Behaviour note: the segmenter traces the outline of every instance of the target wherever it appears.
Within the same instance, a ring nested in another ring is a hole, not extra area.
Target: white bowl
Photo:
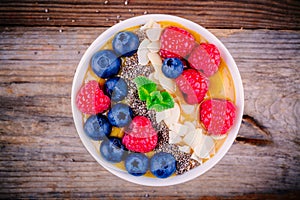
[[[208,30],[197,24],[188,20],[176,16],[157,14],[152,14],[150,15],[146,15],[134,17],[121,22],[108,29],[104,32],[92,43],[83,56],[77,68],[73,81],[71,99],[73,117],[78,134],[84,145],[88,151],[95,159],[99,163],[106,169],[117,176],[128,181],[138,184],[150,186],[166,186],[178,184],[194,179],[207,171],[217,164],[227,152],[233,143],[238,133],[242,118],[244,105],[244,95],[241,77],[235,62],[231,55],[224,45],[211,33]],[[208,42],[216,45],[220,52],[222,57],[225,61],[232,75],[235,88],[236,101],[235,102],[237,109],[236,118],[234,124],[229,133],[223,145],[215,155],[203,164],[181,175],[173,176],[166,179],[162,179],[142,176],[139,177],[133,176],[113,166],[102,159],[89,138],[85,135],[83,128],[82,113],[77,108],[75,102],[75,97],[83,82],[84,76],[87,70],[92,55],[100,49],[108,39],[118,32],[126,28],[138,25],[144,24],[151,19],[158,21],[166,20],[169,21],[173,21],[181,24],[188,28],[197,32],[207,39]]]

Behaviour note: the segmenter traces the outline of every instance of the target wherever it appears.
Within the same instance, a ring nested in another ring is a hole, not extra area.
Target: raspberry
[[[207,131],[208,133],[216,136],[226,134],[227,131],[232,127],[235,117],[236,112],[236,108],[234,104],[230,101],[229,100],[213,99],[209,99],[211,100],[206,100],[201,104],[200,109],[200,120]]]
[[[202,43],[194,49],[188,59],[188,61],[191,67],[201,71],[202,72],[207,76],[210,76],[217,72],[218,68],[220,64],[220,53],[216,46],[212,44],[210,44]]]
[[[147,118],[143,116],[136,116],[132,121],[127,130],[125,130],[125,134],[122,140],[122,142],[128,150],[130,150],[135,152],[146,153],[153,150],[156,147],[158,139],[157,133],[153,127],[152,126],[151,121]]]
[[[195,40],[193,36],[187,31],[181,28],[172,26],[165,28],[165,29],[160,38],[161,42],[160,55],[164,58],[182,58],[187,56],[192,50],[195,44]]]
[[[78,108],[82,113],[89,114],[96,114],[101,113],[109,108],[110,104],[110,100],[108,96],[106,96],[100,88],[99,84],[97,81],[93,80],[87,83],[81,88],[76,97],[76,104]]]
[[[196,104],[201,102],[204,98],[208,90],[209,81],[208,78],[203,75],[198,71],[194,69],[186,69],[188,70],[184,70],[182,74],[177,78],[176,79],[176,83],[182,93],[184,97],[186,102],[189,104]]]

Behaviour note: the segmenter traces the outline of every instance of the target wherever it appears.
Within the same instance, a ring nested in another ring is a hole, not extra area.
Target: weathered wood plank
[[[189,19],[208,28],[238,28],[242,27],[252,29],[258,28],[281,29],[300,29],[300,4],[298,0],[286,1],[269,0],[261,1],[257,0],[253,1],[240,1],[236,0],[230,1],[185,1],[182,7],[182,1],[167,0],[165,1],[154,0],[150,2],[146,0],[141,0],[137,1],[133,0],[128,1],[114,0],[104,1],[90,0],[86,1],[82,0],[49,1],[45,0],[38,1],[28,0],[19,1],[11,0],[2,0],[0,6],[0,25],[45,26],[72,26],[99,27],[104,26],[108,27],[119,21],[138,15],[160,13],[176,15]]]
[[[241,73],[245,90],[245,118],[239,133],[240,137],[227,154],[214,168],[199,178],[181,185],[160,188],[139,186],[122,180],[112,175],[96,163],[83,147],[74,127],[71,115],[70,96],[72,79],[79,60],[90,43],[102,32],[105,28],[85,28],[65,27],[61,33],[57,27],[8,27],[2,27],[0,37],[0,183],[0,196],[4,198],[34,198],[38,197],[91,198],[95,197],[116,199],[120,198],[129,199],[153,198],[164,199],[171,197],[178,199],[222,199],[259,199],[263,198],[278,199],[296,199],[300,189],[300,140],[299,136],[300,98],[300,71],[299,67],[300,39],[300,31],[293,31],[210,29],[214,34],[222,40],[234,57]]]

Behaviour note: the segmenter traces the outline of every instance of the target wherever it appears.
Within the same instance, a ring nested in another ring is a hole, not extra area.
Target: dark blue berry
[[[111,100],[116,102],[119,101],[123,100],[127,95],[128,93],[128,88],[127,84],[123,78],[118,77],[114,77],[109,79],[105,82],[104,89],[104,90],[106,93],[111,99]]]
[[[101,114],[97,114],[99,115],[91,115],[86,121],[84,125],[84,132],[93,140],[102,140],[106,138],[111,133],[112,129],[112,127],[107,118],[107,117]]]
[[[184,66],[183,65],[182,61],[178,58],[167,58],[163,61],[162,70],[162,71],[166,77],[171,78],[177,78],[183,71]]]
[[[118,74],[119,70],[120,70],[121,60],[120,58],[116,56],[114,52],[110,50],[102,50],[100,51],[95,53],[92,58],[91,61],[91,65],[92,69],[96,75],[102,78],[108,78]]]
[[[113,48],[117,55],[122,56],[128,57],[133,55],[137,51],[139,44],[139,39],[137,35],[132,32],[127,31],[123,31],[116,34],[112,42],[112,44]]]
[[[176,168],[176,161],[173,155],[169,153],[164,152],[160,152],[158,153],[157,153],[151,158],[150,163],[150,170],[152,174],[159,178],[166,178],[170,176],[175,172]]]
[[[122,103],[118,103],[114,105],[108,113],[108,119],[110,123],[114,126],[119,127],[124,127],[130,123],[132,121],[133,115],[132,109],[127,105]]]
[[[102,156],[105,160],[109,162],[116,163],[121,162],[126,156],[128,151],[122,143],[120,139],[116,137],[111,137],[103,141],[102,142],[100,146],[100,152]]]
[[[129,174],[136,176],[141,176],[145,174],[147,172],[149,164],[149,161],[148,157],[143,154],[139,153],[132,153],[128,155],[125,161],[125,167]]]

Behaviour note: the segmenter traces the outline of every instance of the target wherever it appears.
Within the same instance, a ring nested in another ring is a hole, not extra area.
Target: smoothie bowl
[[[79,64],[73,81],[72,92],[72,112],[77,131],[84,145],[92,156],[105,168],[112,173],[128,181],[139,184],[151,186],[164,186],[182,183],[198,177],[214,166],[226,153],[232,144],[238,132],[241,122],[244,104],[243,88],[239,72],[233,58],[225,47],[216,37],[203,27],[188,20],[174,16],[154,14],[141,16],[132,18],[115,25],[104,32],[93,42],[83,56]]]

